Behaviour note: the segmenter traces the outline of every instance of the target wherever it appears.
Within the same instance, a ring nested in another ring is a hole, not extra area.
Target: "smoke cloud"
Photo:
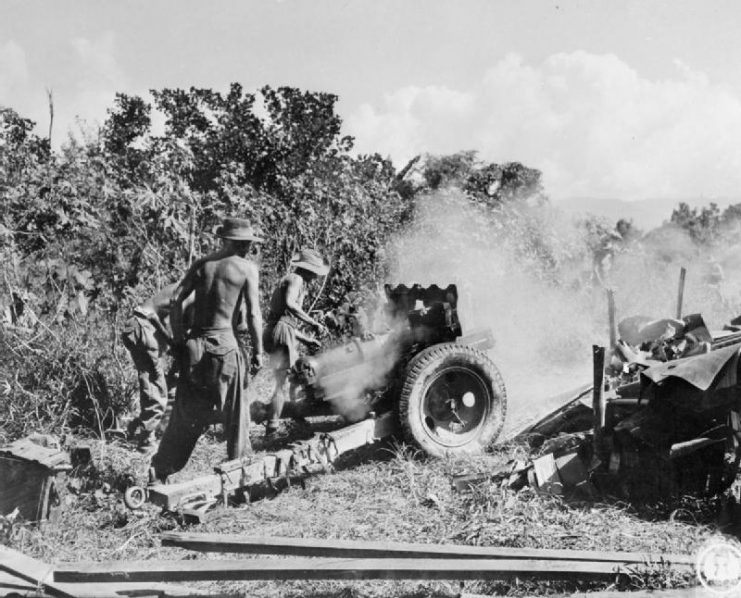
[[[452,190],[428,197],[420,203],[414,229],[396,241],[394,283],[457,284],[459,292],[459,313],[464,333],[490,327],[497,342],[490,355],[503,375],[510,402],[505,431],[548,404],[549,398],[591,382],[591,345],[608,345],[609,333],[606,292],[602,284],[614,288],[618,318],[641,314],[656,318],[675,315],[680,266],[688,268],[683,314],[702,313],[710,326],[720,327],[735,314],[739,304],[739,289],[731,286],[730,281],[741,278],[732,247],[701,252],[682,230],[668,228],[648,234],[643,240],[617,242],[613,259],[604,261],[600,283],[595,272],[594,243],[590,229],[550,205],[507,208],[495,215],[471,202],[463,193]],[[706,278],[714,263],[729,267],[722,285],[708,285]],[[600,223],[608,230],[611,223]]]

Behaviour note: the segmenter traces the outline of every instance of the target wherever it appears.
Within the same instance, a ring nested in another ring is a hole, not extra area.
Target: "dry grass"
[[[687,501],[680,505],[653,505],[640,508],[619,502],[583,503],[539,495],[527,488],[517,493],[489,484],[468,493],[457,493],[451,487],[450,474],[491,470],[511,457],[512,447],[470,460],[434,460],[424,458],[405,446],[389,444],[362,451],[341,463],[337,472],[310,479],[304,488],[294,486],[273,499],[215,512],[209,522],[189,527],[191,531],[262,535],[545,548],[562,548],[692,554],[714,531],[711,504]],[[42,531],[29,527],[17,529],[12,543],[17,549],[50,562],[90,560],[169,558],[222,558],[218,555],[189,554],[184,550],[160,547],[158,533],[183,527],[183,522],[150,506],[139,512],[128,512],[116,487],[129,477],[141,479],[147,462],[125,445],[95,444],[93,468],[78,473],[78,494],[68,492],[62,518]],[[226,582],[219,584],[199,584],[205,589],[240,592],[247,596],[378,597],[456,596],[462,590],[458,582]],[[606,583],[525,582],[467,582],[465,591],[515,596],[608,588]],[[626,588],[682,587],[695,582],[691,577],[674,575],[657,565],[640,569],[622,584]],[[213,432],[202,439],[181,479],[209,469],[224,458],[224,446]],[[255,448],[261,449],[263,430],[257,427],[252,431]],[[318,425],[329,426],[333,421],[321,421]]]

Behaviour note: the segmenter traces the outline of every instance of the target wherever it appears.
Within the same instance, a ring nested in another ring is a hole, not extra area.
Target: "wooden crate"
[[[8,446],[0,448],[0,515],[7,515],[18,507],[21,518],[30,521],[43,521],[49,519],[59,502],[58,486],[60,476],[71,468],[67,454],[57,448],[41,446],[27,438],[15,442]]]

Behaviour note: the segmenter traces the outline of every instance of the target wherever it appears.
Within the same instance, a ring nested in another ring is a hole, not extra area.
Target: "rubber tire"
[[[133,510],[137,510],[142,508],[148,497],[147,489],[140,486],[129,486],[124,493],[124,502],[127,508]]]
[[[427,348],[411,359],[406,369],[403,386],[400,394],[398,406],[400,420],[405,440],[417,446],[431,456],[440,457],[447,455],[468,455],[481,453],[497,438],[503,428],[507,406],[505,385],[498,369],[486,354],[468,346],[455,343],[441,343]],[[424,393],[428,390],[427,385],[439,372],[450,366],[467,369],[476,374],[486,386],[489,397],[489,408],[472,439],[461,446],[450,447],[435,441],[427,432],[421,415],[423,406]]]

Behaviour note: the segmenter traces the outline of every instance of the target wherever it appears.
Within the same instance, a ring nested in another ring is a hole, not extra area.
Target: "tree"
[[[721,219],[720,211],[716,203],[711,203],[707,206],[700,208],[692,208],[686,203],[682,202],[673,211],[670,220],[672,224],[686,231],[694,242],[701,245],[712,244],[715,240],[717,236]]]
[[[534,198],[539,202],[545,200],[541,179],[542,174],[539,170],[527,167],[518,162],[513,162],[501,164],[489,163],[479,160],[475,151],[463,151],[455,154],[440,156],[426,156],[422,169],[422,173],[426,184],[426,190],[433,191],[445,188],[459,188],[476,201],[492,207],[507,203]]]
[[[143,141],[150,132],[151,126],[151,105],[147,103],[140,97],[117,93],[114,102],[114,107],[108,110],[108,116],[102,128],[103,150],[115,158],[121,160],[123,169],[129,176],[133,175],[138,167],[148,158],[148,153],[141,148],[135,146],[136,142]]]

